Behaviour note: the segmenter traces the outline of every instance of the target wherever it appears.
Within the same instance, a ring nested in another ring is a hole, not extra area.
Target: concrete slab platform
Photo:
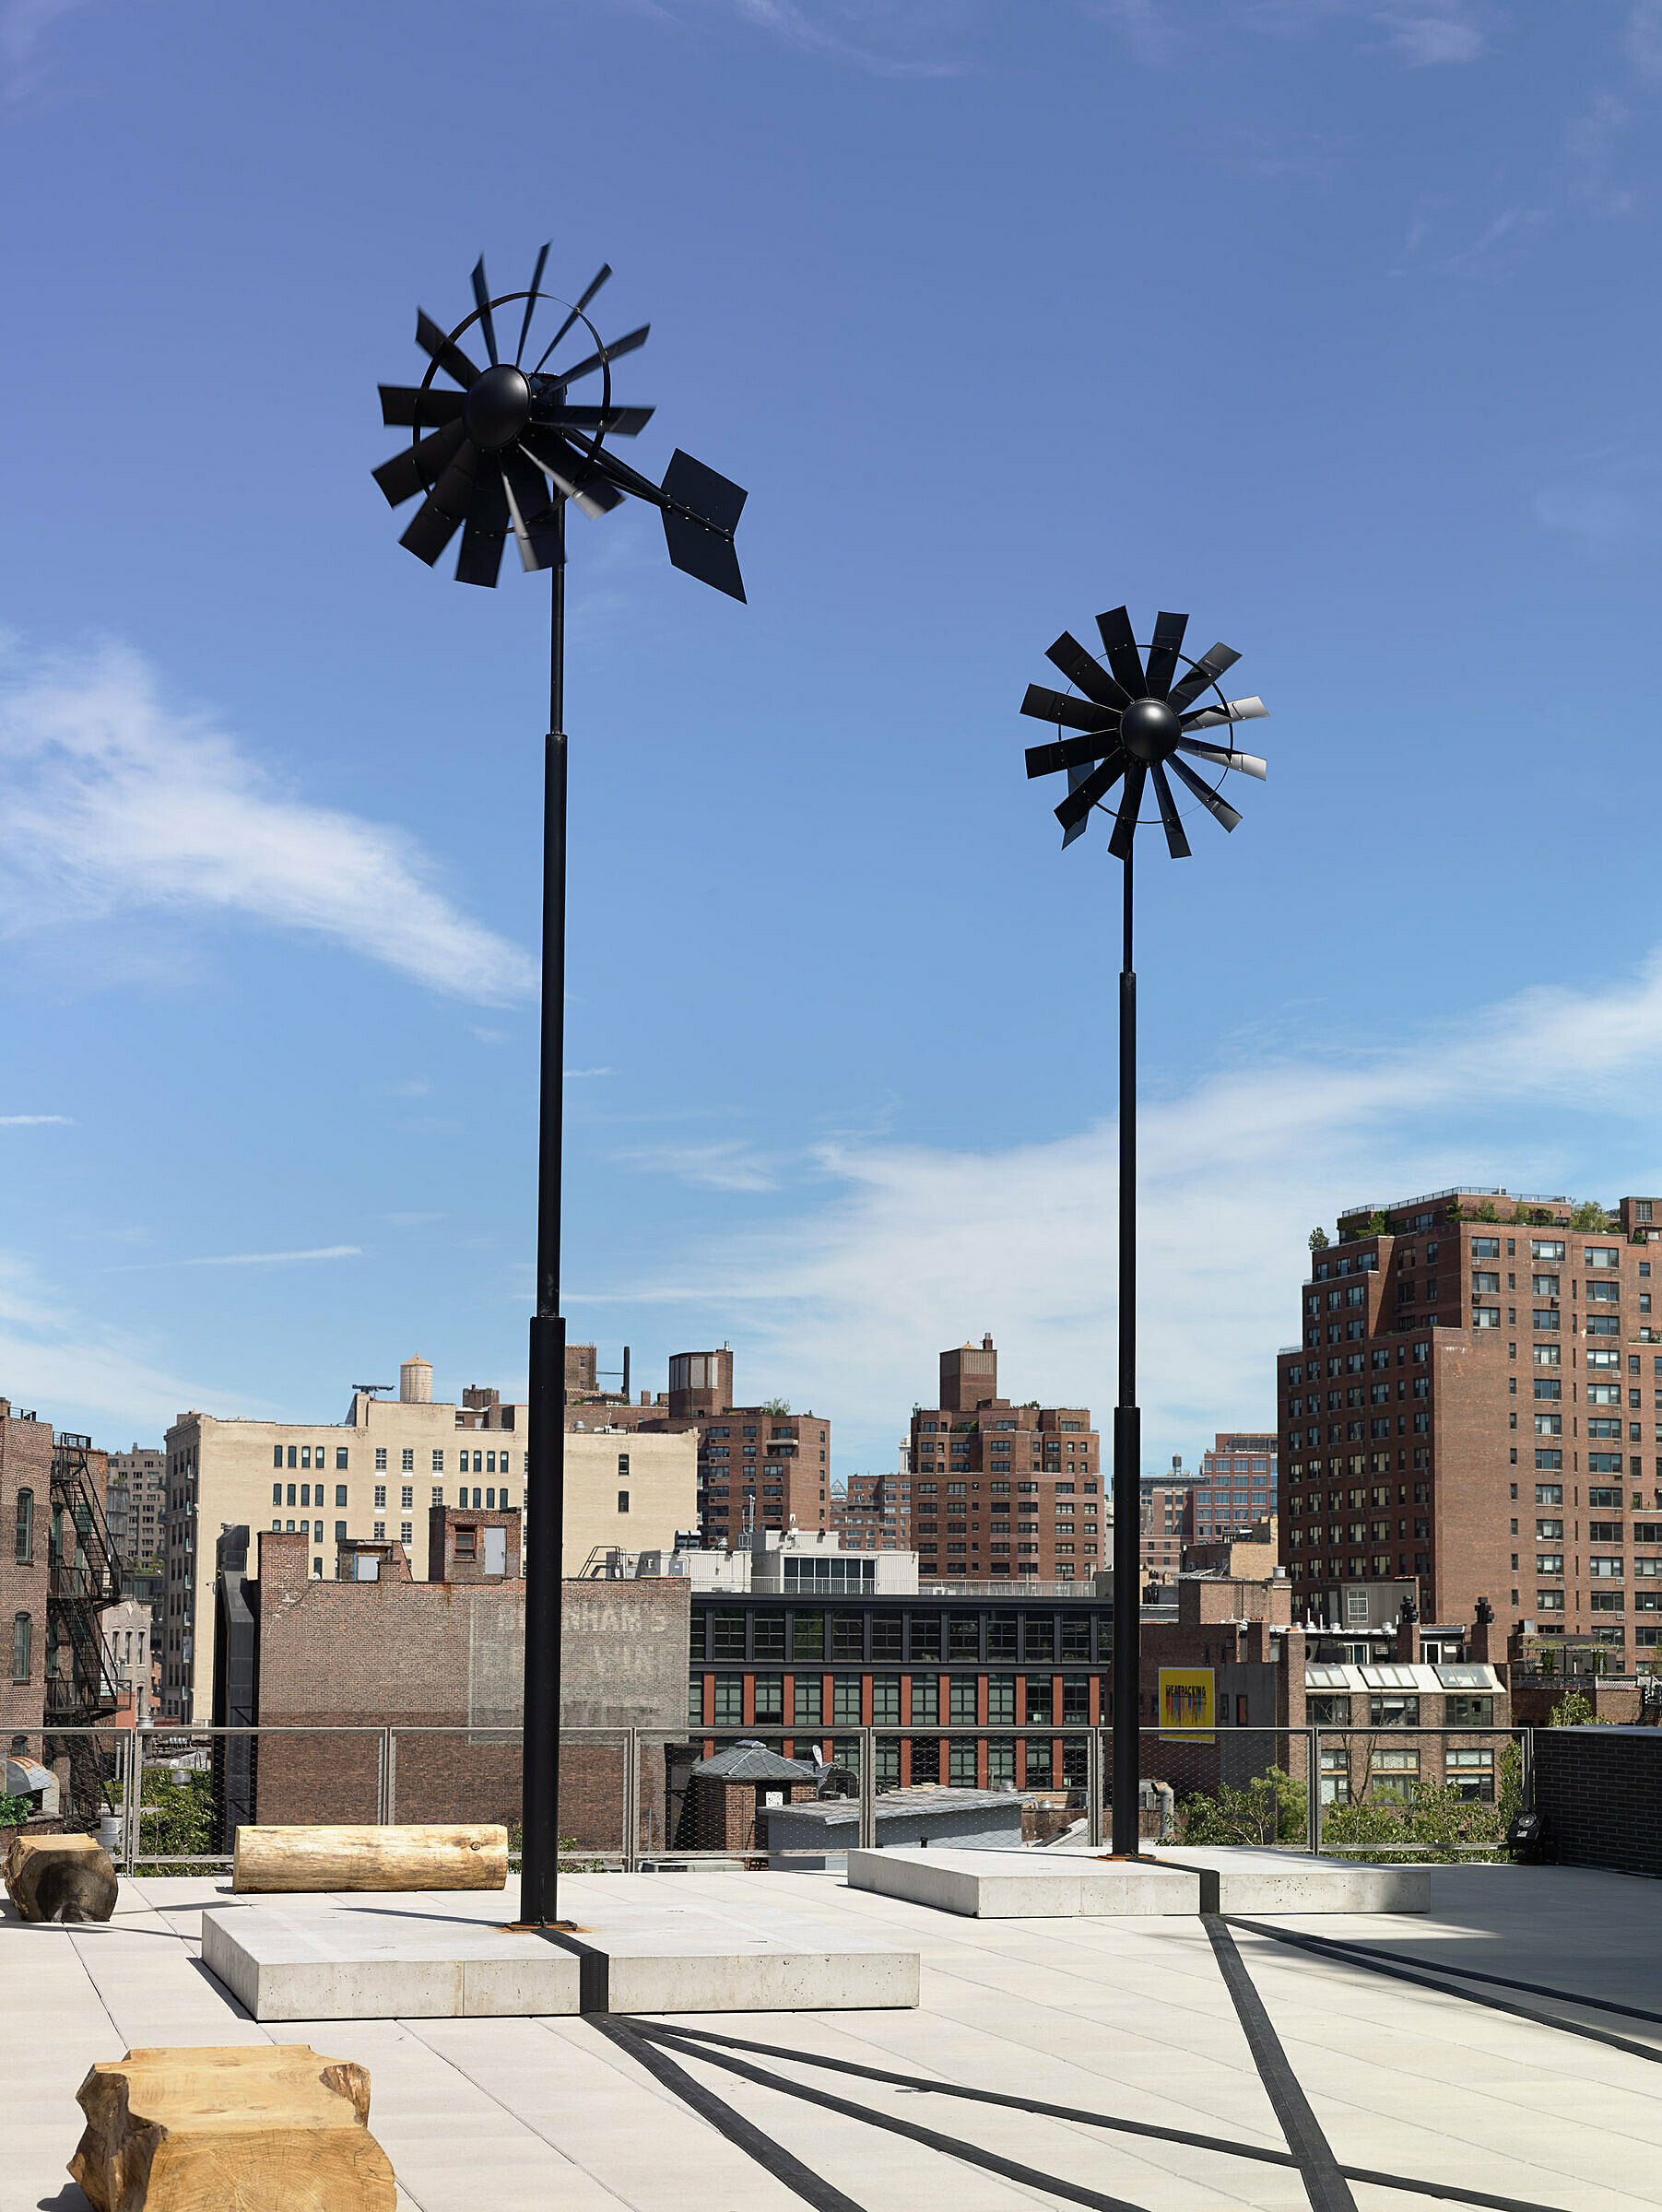
[[[871,2010],[916,2007],[920,2000],[920,1953],[851,1926],[845,1919],[766,1906],[759,1897],[757,1915],[701,1911],[688,1899],[636,1897],[607,1900],[585,1911],[581,1934],[565,1938],[582,1963],[583,2012],[664,2013]]]
[[[1033,1851],[939,1850],[854,1850],[848,1853],[848,1886],[979,1919],[1016,1919],[1195,1914],[1201,1909],[1199,1871],[1140,1861],[1121,1862],[1073,1853],[1052,1855]]]
[[[920,2000],[920,1953],[838,1916],[771,1902],[768,1888],[749,1885],[750,1909],[695,1894],[673,1878],[611,1877],[588,1886],[573,1911],[581,1932],[553,1939],[502,1929],[501,1899],[389,1899],[379,1903],[293,1899],[202,1912],[202,1961],[259,2021],[554,2016],[599,2011],[662,2013],[870,2010],[914,2007]]]
[[[1365,1864],[1323,1859],[1267,1848],[1157,1846],[1156,1854],[1162,1865],[1198,1874],[1201,1911],[1246,1915],[1296,1915],[1338,1913],[1425,1913],[1431,1909],[1432,1870],[1429,1865]]]
[[[202,1913],[202,1962],[258,2021],[555,2016],[579,2011],[581,1974],[578,1959],[538,1936],[510,1934],[492,1924],[383,1910],[374,1911],[316,1905],[218,1909]]]

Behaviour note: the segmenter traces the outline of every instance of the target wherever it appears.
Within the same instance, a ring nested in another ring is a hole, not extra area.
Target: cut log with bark
[[[505,1888],[509,1841],[505,1826],[489,1824],[330,1827],[242,1825],[236,1830],[232,1886],[236,1892],[393,1891]]]
[[[111,1860],[96,1840],[81,1834],[45,1834],[32,1837],[21,1832],[14,1833],[6,1852],[4,1880],[8,1896],[23,1919],[33,1922],[67,1922],[109,1921],[118,1897],[118,1881]]]
[[[68,2170],[96,2212],[395,2212],[397,2190],[390,2160],[369,2131],[370,2077],[363,2065],[324,2058],[304,2045],[226,2048],[144,2048],[129,2051],[123,2061],[95,2064],[77,2094],[88,2123]]]

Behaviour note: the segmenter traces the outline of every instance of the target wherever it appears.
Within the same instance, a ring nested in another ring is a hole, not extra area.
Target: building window
[[[12,1664],[14,1683],[27,1683],[30,1677],[32,1641],[32,1622],[29,1614],[19,1612],[14,1617]]]
[[[344,1509],[348,1503],[348,1485],[336,1485],[335,1490],[335,1504],[337,1509]]]
[[[458,1526],[454,1531],[454,1554],[457,1559],[466,1559],[470,1560],[477,1557],[477,1530],[471,1526]]]
[[[618,1476],[620,1480],[628,1478],[630,1474],[630,1453],[620,1452],[618,1456]],[[619,1511],[628,1509],[620,1506]]]
[[[630,1511],[630,1492],[626,1489],[619,1489],[617,1494],[617,1510],[619,1514],[627,1514]]]
[[[430,1501],[433,1506],[442,1507],[443,1498],[442,1486],[432,1485]]]
[[[335,1465],[336,1472],[348,1471],[348,1452],[347,1447],[336,1447]]]
[[[279,1468],[283,1467],[283,1447],[279,1444],[274,1446],[274,1466]]]
[[[401,1541],[407,1547],[413,1542],[413,1524],[409,1522],[402,1522],[401,1526]]]
[[[15,1547],[15,1557],[18,1563],[29,1564],[33,1559],[33,1492],[26,1488],[18,1490],[17,1501]]]
[[[378,1447],[375,1451],[375,1472],[385,1472],[387,1465],[387,1450],[383,1447]]]
[[[405,1472],[412,1472],[414,1467],[414,1448],[405,1448],[401,1453],[401,1469]]]
[[[793,1723],[798,1725],[820,1725],[822,1721],[822,1678],[818,1676],[806,1677],[798,1675],[794,1679]]]
[[[431,1453],[431,1471],[436,1474],[442,1474],[443,1470],[444,1454],[442,1449],[434,1449]]]
[[[343,1520],[337,1520],[335,1525],[335,1538],[337,1543],[344,1542],[347,1536],[347,1523]]]
[[[372,1523],[372,1533],[374,1540],[384,1540],[385,1535],[385,1525],[384,1521],[377,1519]]]

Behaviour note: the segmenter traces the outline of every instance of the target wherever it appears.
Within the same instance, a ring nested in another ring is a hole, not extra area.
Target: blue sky
[[[636,508],[571,526],[572,821],[566,1299],[572,1328],[658,1384],[669,1351],[731,1339],[741,1388],[832,1416],[840,1474],[885,1465],[941,1346],[993,1330],[1011,1394],[1112,1403],[1115,867],[1097,833],[1060,855],[1048,786],[1025,786],[1019,700],[1053,636],[1114,605],[1179,607],[1244,653],[1232,686],[1267,698],[1269,784],[1245,784],[1238,833],[1192,824],[1195,859],[1139,870],[1144,1065],[1144,1430],[1150,1464],[1271,1413],[1274,1347],[1295,1335],[1304,1233],[1340,1206],[1469,1180],[1579,1195],[1656,1190],[1662,989],[1656,911],[1656,287],[1662,9],[1656,0],[687,0],[348,10],[0,0],[0,146],[10,442],[0,573],[0,1393],[113,1445],[156,1437],[180,1408],[317,1419],[419,1349],[446,1395],[475,1380],[520,1392],[531,1280],[537,843],[547,583],[513,570],[482,594],[412,560],[367,473],[392,450],[373,386],[417,377],[414,308],[459,321],[480,250],[500,290],[524,285],[541,241],[568,296],[608,260],[602,329],[654,324],[617,389],[660,410],[632,456],[655,476],[678,442],[746,486],[744,608],[669,571],[655,519]]]

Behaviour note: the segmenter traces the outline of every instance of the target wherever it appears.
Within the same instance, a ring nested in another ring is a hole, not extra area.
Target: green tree
[[[1308,1240],[1308,1248],[1314,1252],[1327,1249],[1330,1241],[1325,1228],[1318,1225],[1310,1233]]]
[[[789,1416],[791,1409],[789,1401],[780,1397],[762,1401],[760,1410],[765,1414],[776,1417]]]
[[[30,1800],[27,1796],[0,1794],[0,1828],[20,1826],[29,1818],[34,1808]]]
[[[1611,1225],[1611,1218],[1605,1207],[1597,1202],[1585,1201],[1573,1207],[1571,1217],[1571,1227],[1581,1231],[1597,1231],[1606,1230]]]
[[[1367,1226],[1368,1233],[1375,1235],[1387,1235],[1392,1233],[1390,1215],[1383,1210],[1376,1209],[1369,1215]]]
[[[1597,1714],[1588,1698],[1580,1690],[1568,1690],[1550,1711],[1549,1725],[1554,1727],[1571,1727],[1610,1724],[1606,1717]]]
[[[213,1848],[212,1778],[205,1770],[187,1771],[178,1783],[169,1769],[156,1768],[145,1772],[142,1788],[139,1857],[150,1858],[211,1854]]]
[[[1262,1775],[1252,1778],[1243,1789],[1222,1783],[1215,1794],[1196,1794],[1184,1800],[1179,1812],[1180,1832],[1185,1843],[1199,1845],[1265,1845],[1304,1839],[1308,1806],[1304,1783],[1293,1780],[1279,1767],[1271,1767]]]

